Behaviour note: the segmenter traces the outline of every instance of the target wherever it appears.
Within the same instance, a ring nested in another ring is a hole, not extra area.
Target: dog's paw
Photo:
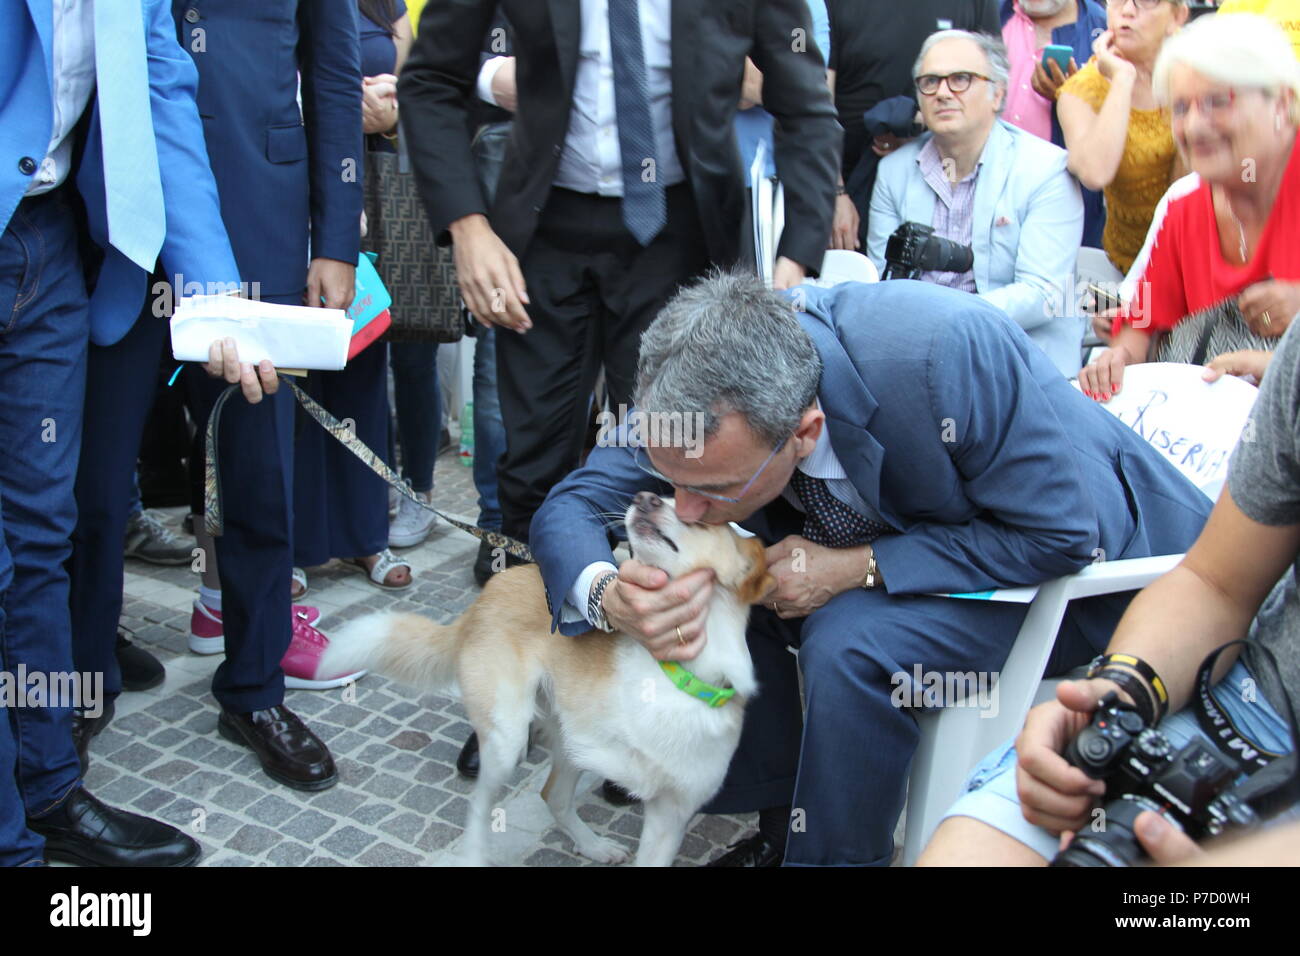
[[[610,840],[593,836],[590,840],[585,840],[576,848],[580,854],[596,862],[607,864],[620,864],[626,862],[630,857],[630,853],[621,845]]]

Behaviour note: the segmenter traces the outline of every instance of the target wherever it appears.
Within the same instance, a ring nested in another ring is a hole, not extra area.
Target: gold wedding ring
[[[1263,323],[1265,327],[1271,327],[1271,318],[1270,314],[1267,309],[1263,314]]]
[[[684,645],[686,643],[683,636],[680,626],[676,626],[676,632],[677,638],[680,645]]]

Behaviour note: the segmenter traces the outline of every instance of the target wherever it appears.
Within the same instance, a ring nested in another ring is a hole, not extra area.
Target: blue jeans
[[[476,343],[473,379],[473,417],[474,439],[473,480],[479,495],[479,510],[478,527],[491,530],[500,530],[503,524],[498,495],[497,467],[505,448],[505,434],[497,386],[496,341],[495,329],[488,329],[478,326],[476,330]]]
[[[73,671],[68,578],[65,570],[76,516],[73,488],[80,448],[89,322],[87,301],[72,210],[61,189],[19,204],[0,240],[0,448],[0,650],[0,670],[52,673]],[[0,864],[34,863],[41,858],[43,842],[26,828],[25,817],[50,813],[79,783],[79,765],[71,737],[71,701],[57,701],[58,706],[19,706],[6,709],[0,724]]]

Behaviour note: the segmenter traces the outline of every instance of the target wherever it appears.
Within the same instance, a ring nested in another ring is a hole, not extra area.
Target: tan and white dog
[[[745,638],[750,605],[772,586],[760,540],[741,537],[725,526],[689,525],[678,520],[672,502],[642,491],[629,508],[624,519],[635,557],[676,577],[703,566],[714,571],[717,579],[707,619],[707,640],[697,658],[683,663],[701,682],[734,689],[736,695],[718,708],[678,688],[641,644],[622,633],[589,632],[573,638],[552,632],[541,577],[536,566],[521,566],[494,575],[477,601],[448,627],[416,615],[375,614],[349,624],[334,635],[319,667],[329,673],[366,667],[424,691],[459,686],[463,704],[481,742],[480,770],[462,844],[465,863],[486,864],[492,809],[498,793],[525,752],[531,722],[541,719],[553,764],[542,794],[556,821],[582,854],[599,862],[620,863],[628,857],[621,846],[597,836],[576,814],[575,789],[583,769],[620,784],[643,800],[644,819],[636,865],[667,866],[674,860],[691,817],[719,790],[740,737],[745,699],[758,690]]]

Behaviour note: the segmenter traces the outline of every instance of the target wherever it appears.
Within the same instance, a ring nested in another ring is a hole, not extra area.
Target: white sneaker
[[[401,548],[413,547],[422,543],[429,535],[438,520],[432,511],[420,507],[403,495],[400,499],[396,516],[390,523],[389,546]],[[416,493],[417,499],[427,504],[431,502],[431,493]]]

